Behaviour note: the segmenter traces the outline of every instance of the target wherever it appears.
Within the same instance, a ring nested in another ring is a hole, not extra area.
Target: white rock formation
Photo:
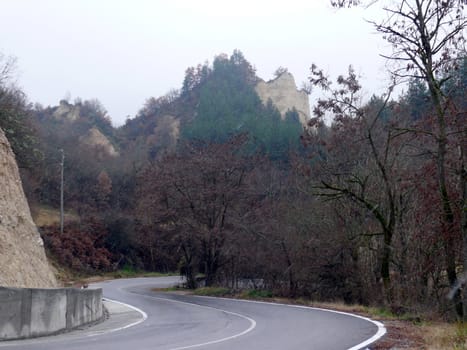
[[[100,132],[100,130],[93,126],[84,136],[80,137],[80,142],[89,146],[98,148],[103,151],[107,155],[113,157],[119,156],[119,154],[115,148],[106,136]]]
[[[270,98],[272,102],[280,112],[282,117],[285,117],[286,112],[295,108],[299,115],[300,122],[305,126],[310,118],[310,109],[309,98],[306,92],[301,90],[298,90],[293,76],[290,72],[285,72],[278,76],[277,78],[267,82],[260,80],[256,86],[256,91],[264,104],[266,104]]]
[[[57,119],[65,119],[71,121],[75,121],[79,119],[80,115],[80,110],[79,106],[75,106],[71,104],[70,104],[66,101],[62,100],[56,110],[54,111],[53,116]]]

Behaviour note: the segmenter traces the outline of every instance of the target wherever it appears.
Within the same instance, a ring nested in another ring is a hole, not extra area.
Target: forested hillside
[[[0,127],[4,129],[18,157],[28,197],[36,211],[59,209],[61,150],[64,154],[64,196],[67,215],[63,234],[56,220],[42,225],[41,231],[50,255],[60,263],[78,271],[89,273],[126,268],[164,272],[178,271],[187,277],[187,286],[194,289],[201,279],[206,286],[219,285],[236,289],[248,284],[277,295],[385,306],[398,313],[435,313],[449,319],[463,317],[466,304],[461,286],[465,278],[467,242],[466,181],[467,55],[452,41],[460,35],[459,27],[447,27],[436,44],[401,19],[413,10],[401,7],[395,24],[375,25],[394,48],[393,60],[408,62],[408,66],[393,70],[393,77],[406,79],[406,87],[398,97],[390,85],[386,93],[366,99],[353,67],[334,81],[312,64],[308,83],[321,94],[313,103],[313,116],[304,128],[294,107],[282,114],[272,102],[263,103],[254,88],[259,80],[253,67],[240,51],[216,56],[212,62],[188,68],[180,88],[160,97],[150,97],[137,115],[118,128],[113,128],[105,108],[97,101],[61,101],[58,107],[29,106],[21,91],[3,83],[0,92]],[[442,18],[456,12],[456,6],[433,5],[426,10]],[[414,20],[430,26],[432,17],[414,16]],[[355,2],[340,1],[335,6],[351,5]],[[421,34],[421,44],[410,36]]]

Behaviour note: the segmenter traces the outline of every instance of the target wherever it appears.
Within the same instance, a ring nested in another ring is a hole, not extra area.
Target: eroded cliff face
[[[107,137],[100,132],[96,127],[92,127],[84,136],[80,137],[80,142],[89,146],[99,149],[106,155],[111,157],[115,157],[119,156],[119,154],[114,147]]]
[[[57,286],[57,282],[45,254],[42,240],[32,219],[28,203],[24,194],[15,157],[3,131],[0,128],[0,286],[28,287],[33,288],[48,288]]]
[[[72,122],[78,120],[80,117],[80,108],[69,103],[63,100],[61,100],[59,105],[57,109],[54,111],[53,116],[57,119],[64,119]]]
[[[256,91],[264,104],[266,104],[270,98],[272,102],[280,112],[284,119],[286,112],[295,108],[299,114],[300,122],[305,126],[310,117],[310,110],[309,97],[305,91],[298,90],[293,76],[290,72],[285,72],[275,79],[267,82],[260,80],[256,86]]]

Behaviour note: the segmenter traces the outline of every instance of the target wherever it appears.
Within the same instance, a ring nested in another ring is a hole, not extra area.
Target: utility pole
[[[60,233],[63,234],[64,218],[64,165],[65,157],[64,150],[60,148],[61,156],[61,177],[60,198]]]

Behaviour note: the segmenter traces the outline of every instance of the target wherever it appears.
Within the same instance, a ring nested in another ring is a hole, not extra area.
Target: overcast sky
[[[381,38],[363,18],[374,18],[376,9],[368,10],[357,9],[336,11],[330,8],[328,0],[239,0],[233,1],[211,0],[2,0],[0,16],[0,52],[17,57],[18,72],[17,83],[27,94],[31,102],[38,102],[45,106],[58,104],[59,100],[66,97],[87,99],[96,98],[105,106],[115,126],[123,124],[127,116],[134,117],[147,98],[160,96],[172,89],[181,87],[186,68],[207,61],[212,62],[215,55],[241,50],[248,61],[256,67],[258,75],[265,80],[272,79],[274,71],[280,66],[288,68],[295,78],[298,85],[307,80],[311,64],[315,63],[333,75],[344,73],[351,63],[363,77],[363,82],[368,94],[382,91],[386,81],[384,62],[377,54],[388,50]]]

